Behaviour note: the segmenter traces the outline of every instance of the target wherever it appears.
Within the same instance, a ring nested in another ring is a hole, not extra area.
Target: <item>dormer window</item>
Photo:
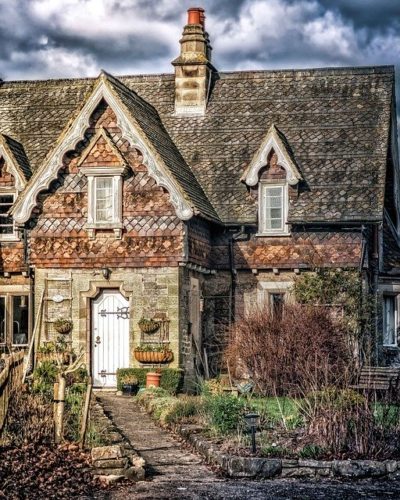
[[[88,230],[90,238],[94,238],[97,230],[113,230],[117,239],[122,237],[122,176],[126,166],[122,167],[87,167],[81,168],[81,172],[86,175],[88,182],[88,210],[86,227]]]
[[[246,170],[241,179],[249,187],[258,187],[258,216],[259,222],[258,235],[263,236],[289,235],[289,227],[287,223],[289,203],[289,191],[288,186],[296,186],[302,178],[289,147],[289,143],[281,132],[272,124],[259,149]]]
[[[288,234],[287,216],[288,212],[288,188],[286,182],[278,183],[260,182],[259,189],[259,234],[272,235]]]

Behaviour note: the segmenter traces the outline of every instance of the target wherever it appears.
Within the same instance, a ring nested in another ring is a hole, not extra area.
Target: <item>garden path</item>
[[[108,416],[133,447],[146,461],[147,481],[122,485],[117,489],[107,492],[99,492],[93,498],[97,500],[164,500],[268,500],[289,499],[342,500],[353,500],[361,498],[376,500],[383,498],[400,498],[400,481],[364,481],[342,482],[331,480],[312,481],[292,479],[280,479],[264,481],[238,480],[221,479],[194,454],[190,452],[180,440],[156,425],[148,415],[129,397],[118,397],[112,393],[98,392],[97,396]]]
[[[172,496],[172,498],[184,497],[190,483],[193,490],[193,484],[214,481],[220,481],[209,467],[205,465],[199,457],[188,450],[180,440],[154,423],[150,416],[135,403],[131,397],[118,396],[109,392],[97,392],[96,395],[106,414],[138,453],[146,461],[146,478],[152,481],[152,489],[159,492],[157,498],[171,498],[171,490],[172,484],[177,496]],[[147,484],[143,482],[132,485],[132,490],[135,494],[134,498],[150,498]],[[170,491],[166,497],[162,495],[164,489]]]

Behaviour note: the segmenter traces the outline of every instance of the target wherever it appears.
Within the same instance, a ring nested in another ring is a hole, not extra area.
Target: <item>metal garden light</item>
[[[256,451],[256,443],[255,438],[256,428],[257,428],[259,424],[259,420],[260,416],[258,414],[254,413],[249,413],[244,416],[246,423],[251,430],[252,438],[252,452],[255,453]]]

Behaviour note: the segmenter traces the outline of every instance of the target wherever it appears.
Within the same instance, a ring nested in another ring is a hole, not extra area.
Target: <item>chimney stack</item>
[[[205,16],[204,9],[200,8],[190,8],[188,11],[188,21],[183,31],[183,35],[180,41],[181,47],[181,55],[171,63],[175,66],[175,114],[184,116],[193,115],[204,115],[207,103],[212,74],[214,69],[211,63],[211,48],[208,35],[205,31]]]

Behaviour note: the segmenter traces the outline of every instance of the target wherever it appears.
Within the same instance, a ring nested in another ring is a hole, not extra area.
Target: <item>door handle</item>
[[[95,347],[101,343],[101,341],[100,336],[97,336],[95,342]]]

